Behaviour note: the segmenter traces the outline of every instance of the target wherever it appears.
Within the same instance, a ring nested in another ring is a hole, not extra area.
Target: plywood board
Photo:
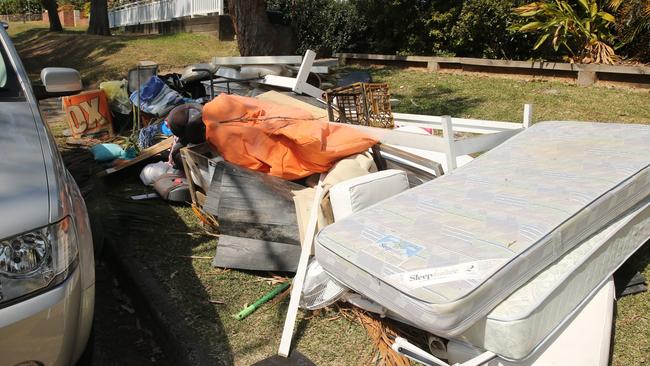
[[[205,211],[217,217],[220,224],[220,232],[223,234],[263,240],[298,244],[300,240],[294,201],[292,191],[304,189],[301,185],[265,174],[240,167],[222,160],[216,164],[214,175],[204,207]]]
[[[215,256],[212,264],[216,267],[263,271],[274,271],[295,272],[297,267],[300,256],[301,248],[299,244],[290,244],[261,240],[231,236],[225,235],[219,237]]]

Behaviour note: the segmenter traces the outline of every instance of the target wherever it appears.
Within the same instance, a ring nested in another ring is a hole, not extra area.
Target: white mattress
[[[563,323],[536,352],[524,360],[515,361],[496,358],[481,366],[609,366],[613,320],[614,316],[615,290],[613,278],[609,278],[606,282],[588,302],[569,320]],[[447,353],[445,357],[451,365],[462,364],[485,352],[485,350],[460,341],[450,340],[447,344]]]
[[[497,354],[506,359],[519,360],[527,357],[558,327],[580,309],[623,262],[650,238],[650,204],[646,201],[636,210],[620,219],[588,240],[578,245],[513,293],[486,316],[464,332],[460,339]]]
[[[510,294],[577,244],[585,240],[650,195],[650,126],[569,122],[546,122],[535,125],[452,173],[383,201],[330,226],[319,233],[316,242],[316,256],[327,272],[344,284],[421,328],[445,337],[456,337],[487,314]]]

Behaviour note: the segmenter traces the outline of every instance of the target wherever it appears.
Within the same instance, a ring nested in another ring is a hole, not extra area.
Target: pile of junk
[[[192,65],[181,74],[158,75],[155,63],[141,63],[126,80],[103,83],[99,102],[63,101],[66,106],[86,111],[89,106],[112,111],[113,129],[130,128],[134,131],[124,146],[97,143],[92,149],[95,158],[107,166],[100,174],[107,175],[140,163],[142,184],[151,185],[161,198],[191,204],[206,226],[212,226],[220,234],[213,262],[214,267],[295,273],[290,291],[290,300],[278,354],[288,358],[298,308],[314,310],[342,302],[373,315],[377,321],[397,324],[386,337],[379,337],[394,364],[408,364],[407,358],[426,365],[607,365],[609,361],[615,297],[648,289],[639,274],[614,286],[614,275],[650,238],[650,126],[563,121],[510,123],[394,113],[387,84],[374,83],[366,73],[328,76],[330,64],[316,62],[313,51],[300,56],[217,57],[209,64]],[[68,117],[77,129],[85,113],[69,112]],[[108,125],[86,120],[87,130]]]

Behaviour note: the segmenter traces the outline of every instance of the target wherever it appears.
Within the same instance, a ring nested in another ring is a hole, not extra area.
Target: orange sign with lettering
[[[112,118],[109,106],[104,92],[100,90],[90,91],[67,97],[63,97],[63,104],[69,126],[73,137],[78,138],[91,136],[96,137],[100,137],[105,134],[112,136]]]

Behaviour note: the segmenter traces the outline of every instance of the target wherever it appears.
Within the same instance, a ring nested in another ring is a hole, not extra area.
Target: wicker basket
[[[348,86],[331,89],[326,92],[326,99],[328,106],[328,111],[330,120],[346,123],[385,128],[393,128],[394,126],[390,103],[390,97],[387,84],[373,83],[355,83]],[[338,115],[338,119],[335,119],[335,110]],[[332,106],[334,102],[337,106]]]

